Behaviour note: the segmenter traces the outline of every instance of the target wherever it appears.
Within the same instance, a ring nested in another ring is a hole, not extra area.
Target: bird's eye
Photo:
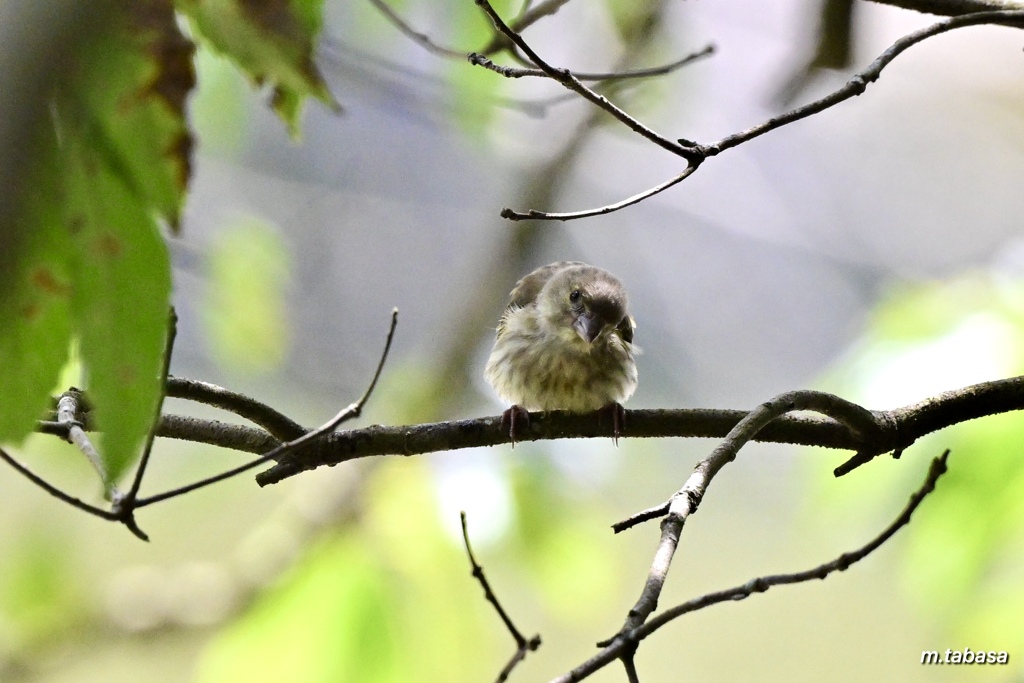
[[[581,291],[577,289],[570,292],[569,299],[571,303],[576,303],[580,300],[581,296]]]

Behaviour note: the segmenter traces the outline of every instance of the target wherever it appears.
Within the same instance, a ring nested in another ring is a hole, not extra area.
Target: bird
[[[640,351],[633,343],[635,324],[628,311],[627,294],[621,281],[606,270],[578,261],[560,261],[535,269],[516,283],[499,323],[493,348],[485,367],[484,377],[501,398],[513,405],[502,414],[502,429],[508,424],[511,441],[515,446],[517,421],[529,421],[528,411],[564,410],[577,413],[605,410],[612,412],[613,438],[617,442],[626,416],[622,405],[635,391],[638,381],[635,357]]]

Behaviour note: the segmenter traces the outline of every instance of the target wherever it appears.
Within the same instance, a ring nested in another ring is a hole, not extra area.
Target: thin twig
[[[613,204],[592,209],[573,212],[547,212],[531,209],[524,212],[519,212],[507,207],[502,208],[499,216],[514,221],[533,219],[542,220],[556,220],[565,221],[608,214],[633,205],[672,187],[688,177],[697,169],[696,165],[690,164],[678,175],[661,184]]]
[[[397,323],[398,309],[394,308],[384,348],[371,382],[360,399],[344,408],[330,420],[321,426],[287,442],[281,444],[254,460],[227,471],[178,488],[138,500],[134,507],[142,507],[176,497],[235,476],[271,460],[277,459],[334,430],[341,424],[360,415],[363,407],[371,395],[378,381],[389,353]]]
[[[1005,0],[871,0],[876,3],[937,15],[956,16],[985,11],[991,11],[1024,8],[1024,4],[1020,2],[1009,2]]]
[[[0,458],[25,477],[51,495],[65,503],[98,517],[109,520],[113,520],[117,518],[113,513],[91,505],[66,493],[47,482],[11,456],[4,450],[0,448]]]
[[[553,15],[570,0],[545,0],[535,6],[531,7],[526,3],[521,13],[510,25],[513,31],[520,33],[524,30],[544,17]],[[511,44],[506,35],[496,34],[489,45],[479,51],[484,54],[493,54],[510,47]]]
[[[467,525],[467,516],[465,511],[460,511],[460,518],[465,548],[472,568],[472,576],[477,579],[484,591],[486,600],[491,603],[503,623],[516,642],[517,649],[509,661],[501,671],[496,679],[498,683],[505,681],[518,663],[523,660],[528,652],[537,650],[541,644],[541,638],[539,634],[527,640],[516,627],[491,588],[484,574],[483,568],[477,561],[471,547]]]
[[[682,67],[710,56],[715,52],[714,44],[708,44],[703,48],[675,61],[663,65],[613,72],[572,72],[573,76],[581,81],[589,81],[612,82],[625,80],[642,79],[666,75]],[[537,68],[517,68],[498,65],[482,53],[473,52],[463,56],[472,64],[485,68],[508,78],[535,77],[550,78],[549,74],[541,69]]]
[[[519,47],[533,63],[550,77],[604,110],[635,132],[661,147],[691,162],[699,163],[702,158],[690,147],[684,146],[657,133],[640,122],[612,103],[605,97],[587,87],[567,69],[557,69],[551,66],[534,51],[519,34],[512,30],[501,18],[487,0],[474,0],[492,21],[497,29]]]
[[[843,424],[865,444],[857,453],[867,455],[865,462],[876,455],[880,447],[886,453],[894,447],[882,435],[887,423],[876,415],[860,406],[832,394],[808,390],[803,390],[784,393],[758,406],[733,427],[716,449],[697,465],[694,472],[681,489],[668,501],[661,505],[636,514],[614,525],[613,530],[617,533],[643,522],[668,514],[681,497],[689,498],[695,511],[709,483],[723,466],[734,459],[739,450],[769,424],[785,414],[794,411],[813,411],[821,413]]]
[[[427,35],[414,29],[406,22],[389,6],[382,0],[369,0],[372,5],[390,22],[402,33],[430,52],[441,57],[461,59],[466,57],[467,52],[443,46],[436,43]]]
[[[177,332],[177,316],[173,305],[169,310],[168,325],[161,370],[160,393],[157,401],[152,425],[147,434],[144,448],[130,489],[123,502],[129,509],[136,499],[148,464],[156,434],[161,418],[173,348]],[[115,509],[119,503],[115,501]]]
[[[666,145],[662,137],[654,133],[597,94],[587,89],[567,71],[556,70],[538,61],[538,66],[548,75],[606,111],[632,130],[658,145],[686,159],[689,165],[684,173],[625,200],[597,208],[572,212],[516,211],[506,208],[502,209],[501,216],[511,220],[535,219],[564,221],[606,214],[632,205],[664,190],[690,175],[706,159],[791,123],[807,118],[863,93],[868,84],[878,80],[883,69],[908,48],[929,38],[962,27],[987,24],[1024,27],[1024,10],[1004,10],[980,12],[952,17],[902,37],[887,49],[863,71],[852,77],[844,86],[824,97],[745,130],[728,136],[714,143],[703,145],[679,138],[677,145]],[[500,20],[485,0],[476,0],[504,33]],[[534,54],[519,36],[516,42],[532,59]]]
[[[671,621],[691,612],[719,603],[744,599],[756,593],[763,593],[773,586],[792,584],[825,578],[836,571],[843,571],[873,552],[909,523],[913,514],[921,503],[935,488],[936,482],[947,470],[946,466],[949,450],[933,460],[924,483],[910,498],[900,515],[876,537],[857,550],[843,554],[831,561],[811,569],[789,574],[771,575],[752,579],[741,585],[704,595],[663,611],[633,631],[622,633],[604,646],[601,652],[566,674],[556,679],[551,683],[573,683],[583,680],[610,663],[622,658],[641,641]]]
[[[863,93],[868,84],[877,81],[883,69],[905,50],[929,38],[958,28],[986,24],[993,24],[1020,27],[1024,27],[1024,11],[992,11],[964,15],[946,19],[902,37],[890,46],[864,70],[854,76],[838,90],[816,101],[798,108],[741,132],[726,137],[708,145],[697,146],[707,156],[712,156],[764,134],[813,115]]]

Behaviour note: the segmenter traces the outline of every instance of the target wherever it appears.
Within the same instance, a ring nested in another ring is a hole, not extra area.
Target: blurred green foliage
[[[67,545],[54,535],[55,529],[30,525],[17,539],[9,544],[0,562],[0,643],[0,653],[7,657],[24,656],[36,649],[58,641],[80,626],[86,615],[86,598],[83,586],[73,572],[74,563]]]
[[[212,355],[226,369],[249,373],[268,372],[278,368],[285,359],[290,338],[290,328],[284,295],[290,272],[289,250],[278,232],[264,221],[251,216],[236,220],[222,230],[209,246],[205,305],[201,308]]]
[[[303,559],[274,587],[260,594],[248,610],[210,642],[199,665],[198,681],[248,680],[264,683],[299,681],[310,683],[342,681],[450,681],[487,679],[491,676],[490,648],[479,649],[486,602],[475,599],[478,591],[462,550],[442,533],[425,461],[406,461],[406,466],[379,470],[364,497],[368,504],[358,528],[329,532],[305,550]],[[494,615],[487,615],[488,621],[495,636],[503,635]],[[461,657],[452,654],[466,651],[466,643],[474,644],[473,652]]]
[[[898,463],[881,459],[828,486],[835,501],[829,524],[857,509],[895,508],[913,488],[922,468],[914,466],[950,448],[949,470],[907,528],[900,532],[904,545],[901,567],[903,589],[940,632],[972,647],[1020,652],[1024,647],[1024,631],[1018,627],[1024,610],[1024,423],[1015,412],[960,424],[922,439],[909,449]],[[907,286],[894,291],[878,307],[865,334],[828,380],[830,388],[871,408],[889,408],[922,400],[941,391],[1024,373],[1024,285],[1018,280],[995,274],[972,273],[947,281]],[[828,476],[815,466],[815,478]]]
[[[200,148],[206,154],[221,152],[227,155],[240,149],[249,128],[248,123],[249,112],[245,106],[246,85],[242,76],[230,60],[207,48],[200,46],[196,53],[196,66],[198,81],[198,88],[190,101],[191,120],[195,130]]]

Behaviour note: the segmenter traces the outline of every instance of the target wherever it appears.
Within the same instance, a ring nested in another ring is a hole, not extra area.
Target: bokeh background
[[[1022,373],[1024,338],[1024,59],[1018,30],[988,27],[958,30],[908,50],[860,97],[722,154],[677,187],[628,210],[579,222],[513,224],[498,217],[501,207],[573,210],[611,203],[676,175],[681,163],[540,78],[509,81],[466,63],[435,56],[396,30],[368,1],[328,2],[319,64],[345,112],[309,105],[298,144],[254,89],[222,58],[202,51],[191,116],[199,141],[182,235],[171,239],[179,330],[171,372],[250,394],[313,426],[362,394],[379,356],[392,306],[401,310],[394,354],[360,424],[396,424],[494,414],[502,409],[480,377],[506,293],[523,273],[556,259],[581,259],[611,270],[627,284],[638,325],[640,388],[627,407],[749,407],[780,392],[802,387],[831,390],[874,409],[895,407],[971,383]],[[147,509],[138,516],[152,543],[59,504],[10,471],[0,477],[0,680],[21,682],[220,681],[476,681],[493,679],[514,647],[469,572],[457,522],[464,509],[478,557],[521,630],[545,639],[512,680],[548,680],[581,662],[618,627],[642,585],[658,536],[654,524],[615,537],[608,525],[671,494],[714,443],[697,439],[546,442],[370,461],[311,472],[262,490],[247,475]],[[640,647],[641,680],[1022,680],[1024,676],[1024,425],[1011,415],[964,425],[920,441],[898,461],[883,458],[838,481],[829,474],[845,454],[784,446],[751,446],[715,480],[699,511],[687,524],[661,606],[764,575],[809,568],[863,544],[895,517],[935,456],[949,446],[951,472],[896,539],[845,573],[699,612],[664,628]],[[849,68],[813,71],[797,91],[791,87],[819,40],[817,2],[652,3],[653,20],[628,3],[570,3],[526,33],[532,45],[554,64],[592,71],[665,63],[714,43],[715,55],[664,77],[614,86],[617,102],[665,135],[711,142],[837,88],[899,37],[932,21],[924,15],[868,3],[855,5]],[[407,2],[396,6],[411,25],[440,43],[468,51],[487,44],[490,27],[470,2]],[[159,441],[144,490],[153,492],[233,466],[241,455],[195,444]],[[68,490],[99,501],[93,472],[71,447],[40,435],[17,453]],[[1009,650],[1009,666],[922,667],[921,650]],[[168,411],[230,420],[218,412],[170,399]],[[3,49],[2,65],[30,69],[17,49]],[[8,7],[5,32],[17,37],[18,14]],[[613,665],[592,680],[624,680]]]

